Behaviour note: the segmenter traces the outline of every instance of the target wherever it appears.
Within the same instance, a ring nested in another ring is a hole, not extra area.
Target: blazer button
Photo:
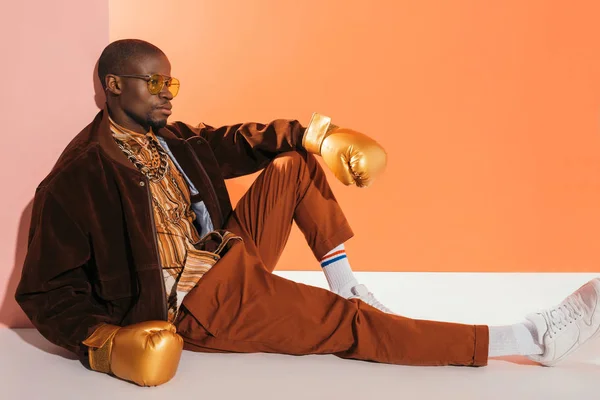
[[[202,140],[201,142],[200,140],[196,142],[198,146],[199,145],[202,145]]]
[[[140,180],[139,185],[143,187],[144,185],[145,187],[145,182],[143,181],[141,181]]]

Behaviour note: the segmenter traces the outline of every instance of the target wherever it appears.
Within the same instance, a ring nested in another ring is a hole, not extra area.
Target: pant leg
[[[341,357],[408,365],[483,365],[487,364],[488,336],[487,327],[417,320],[386,314],[357,300],[347,300],[326,290],[293,282],[271,274],[289,236],[292,221],[295,220],[317,258],[353,235],[325,179],[324,173],[313,156],[302,153],[287,153],[278,157],[266,168],[239,203],[226,228],[242,236],[246,244],[236,243],[185,298],[176,324],[188,350],[211,352],[270,352],[299,355],[308,354],[335,354]]]
[[[225,228],[242,236],[247,241],[254,243],[259,255],[267,269],[272,271],[281,255],[290,233],[293,220],[298,226],[318,260],[330,250],[353,236],[351,229],[327,182],[324,172],[314,156],[305,152],[287,152],[276,157],[262,172],[245,195],[241,198]]]
[[[327,290],[297,283],[272,274],[259,257],[247,251],[243,243],[237,242],[228,252],[200,281],[185,298],[176,323],[178,332],[184,338],[186,350],[210,352],[265,352],[297,355],[312,354],[335,354],[341,357],[407,365],[486,365],[488,352],[488,327],[409,319],[384,313],[358,300],[347,300]]]

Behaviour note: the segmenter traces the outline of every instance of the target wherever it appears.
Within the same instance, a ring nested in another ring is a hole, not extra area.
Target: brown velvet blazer
[[[68,145],[52,170],[36,189],[28,241],[28,250],[15,298],[36,328],[50,341],[75,353],[84,361],[88,350],[81,343],[101,322],[123,326],[147,320],[165,320],[167,316],[164,286],[153,224],[148,181],[125,156],[112,138],[105,108]],[[268,124],[247,123],[216,128],[201,123],[196,129],[177,121],[156,133],[164,138],[175,158],[199,192],[191,201],[204,201],[216,229],[222,227],[233,210],[224,180],[258,171],[266,166],[278,153],[300,149],[305,129],[296,120],[276,120]]]

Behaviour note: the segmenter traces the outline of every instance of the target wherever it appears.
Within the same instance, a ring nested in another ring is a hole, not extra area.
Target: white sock
[[[538,343],[537,336],[537,331],[535,325],[528,321],[508,326],[489,326],[489,352],[488,357],[495,357],[511,355],[526,355],[543,354],[544,350],[543,346]]]
[[[346,255],[344,244],[342,244],[329,251],[320,261],[321,265],[331,291],[343,297],[347,298],[353,295],[351,288],[359,284],[352,271]]]

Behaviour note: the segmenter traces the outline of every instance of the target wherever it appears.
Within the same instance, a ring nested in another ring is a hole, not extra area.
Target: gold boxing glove
[[[346,185],[355,184],[359,187],[368,187],[385,168],[387,159],[386,151],[375,141],[362,133],[333,125],[330,118],[319,114],[314,113],[304,135],[302,145],[310,153],[321,155],[326,164],[340,181]]]
[[[124,327],[106,324],[100,326],[82,343],[89,347],[89,355],[90,367],[94,370],[101,372],[110,373],[125,380],[132,381],[141,386],[156,386],[167,382],[175,375],[183,348],[183,339],[177,333],[174,325],[165,321],[147,321]]]

